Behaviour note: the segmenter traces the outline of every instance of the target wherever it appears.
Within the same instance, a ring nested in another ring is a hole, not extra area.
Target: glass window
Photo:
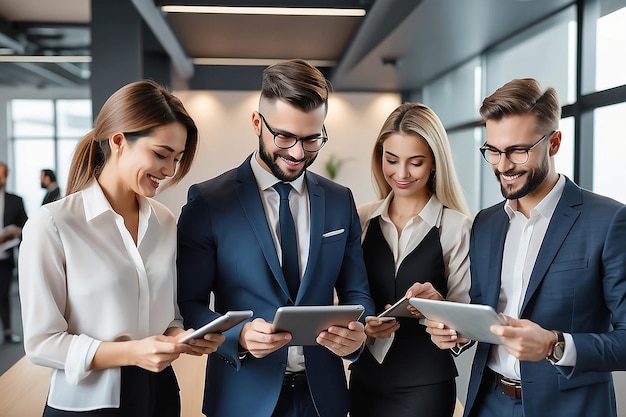
[[[52,137],[54,133],[53,101],[49,100],[12,100],[10,105],[12,116],[12,136],[16,138],[21,137]]]
[[[557,172],[566,175],[570,180],[574,181],[574,152],[575,148],[574,143],[574,117],[568,117],[560,120],[559,129],[561,131],[562,137],[560,148],[555,157],[555,167]]]
[[[54,139],[33,139],[21,138],[13,142],[13,156],[14,166],[12,166],[10,176],[13,180],[15,185],[15,192],[23,198],[27,213],[40,206],[46,191],[41,188],[40,175],[41,169],[50,168],[54,169]]]
[[[471,128],[451,133],[448,135],[455,167],[458,178],[465,196],[470,214],[474,215],[480,210],[480,166],[482,159],[478,150],[482,143],[481,128]]]
[[[64,194],[72,157],[77,143],[92,127],[91,101],[84,99],[35,100],[29,99],[17,99],[10,102],[10,114],[11,132],[9,146],[11,165],[11,174],[9,178],[13,189],[24,199],[27,212],[40,206],[45,193],[41,187],[40,176],[41,169],[51,169],[55,172],[62,194]]]
[[[584,40],[582,52],[582,63],[583,67],[582,74],[582,93],[590,93],[626,84],[626,63],[624,49],[626,41],[626,0],[586,0],[584,4]]]
[[[477,117],[482,98],[481,81],[481,63],[479,58],[475,58],[467,63],[437,79],[423,88],[423,102],[434,110],[442,121],[445,127],[449,127],[474,121]]]
[[[91,112],[91,100],[57,100],[57,135],[60,137],[81,137],[87,133],[92,127]]]
[[[573,103],[576,99],[575,95],[576,33],[576,8],[572,6],[552,17],[532,26],[520,34],[502,43],[486,55],[486,94],[489,95],[502,85],[516,78],[536,78],[544,88],[551,86],[557,90],[562,105]]]
[[[620,167],[626,154],[626,141],[623,133],[626,129],[626,120],[624,116],[626,112],[626,103],[603,107],[594,110],[594,132],[593,191],[615,199],[626,204],[626,189],[623,185],[626,181],[626,171],[619,169],[614,169],[610,167]]]

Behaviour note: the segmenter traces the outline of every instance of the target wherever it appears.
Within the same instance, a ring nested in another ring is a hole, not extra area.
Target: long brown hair
[[[80,140],[76,148],[71,165],[66,189],[68,195],[81,190],[94,178],[98,177],[110,157],[111,152],[108,141],[110,137],[117,133],[126,133],[126,140],[131,142],[148,135],[156,128],[175,122],[181,123],[187,130],[186,145],[175,174],[167,184],[171,185],[179,182],[189,171],[198,146],[198,129],[179,99],[156,82],[149,80],[142,80],[125,85],[110,96],[104,104],[95,121],[94,128]]]

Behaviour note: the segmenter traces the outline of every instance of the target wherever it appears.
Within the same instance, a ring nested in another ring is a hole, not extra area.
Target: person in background
[[[617,416],[614,386],[611,371],[626,370],[626,205],[582,189],[556,170],[554,159],[561,145],[562,135],[558,128],[561,112],[556,91],[552,88],[543,89],[535,79],[514,79],[484,99],[480,112],[486,123],[486,141],[480,150],[486,162],[491,165],[505,200],[478,213],[474,221],[470,250],[472,284],[470,294],[472,303],[490,305],[505,316],[507,325],[493,325],[490,330],[501,338],[503,344],[478,343],[473,363],[464,415],[475,417],[560,417]],[[462,340],[454,331],[437,322],[426,321],[432,340],[445,349]]]
[[[355,359],[365,340],[364,325],[355,320],[346,327],[332,326],[317,336],[318,346],[288,346],[292,336],[286,332],[276,332],[270,322],[279,307],[289,305],[333,305],[335,290],[340,304],[362,304],[369,315],[373,312],[361,247],[359,222],[351,190],[307,170],[328,138],[324,124],[328,106],[329,85],[321,72],[302,59],[278,62],[264,70],[258,110],[251,113],[251,125],[260,147],[238,167],[210,180],[192,186],[180,217],[178,239],[179,305],[186,325],[196,327],[229,310],[253,310],[254,317],[226,332],[226,341],[212,357],[208,357],[203,412],[208,417],[345,417],[348,411],[348,395],[342,358]],[[209,309],[209,295],[212,291],[215,297],[215,309]]]
[[[27,216],[22,198],[14,194],[6,192],[6,186],[9,170],[6,163],[0,161],[0,217],[3,221],[0,233],[0,316],[3,328],[4,343],[22,343],[21,337],[12,331],[10,297],[11,287],[15,280],[15,258],[14,249],[19,245],[22,229],[27,220]]]
[[[378,314],[403,297],[421,297],[467,302],[470,282],[468,253],[471,222],[455,171],[446,131],[436,114],[424,104],[408,102],[401,105],[392,112],[384,123],[376,141],[372,155],[372,169],[380,200],[361,205],[358,210],[363,231],[362,243],[371,292]],[[456,402],[456,369],[451,352],[437,349],[417,318],[380,319],[369,316],[366,320],[367,348],[358,360],[350,366],[351,417],[382,416],[407,417],[411,416],[452,417]]]
[[[163,180],[175,185],[189,170],[197,148],[198,139],[197,128],[180,101],[160,85],[148,80],[131,83],[117,90],[104,104],[96,120],[94,129],[83,137],[76,148],[70,169],[66,197],[41,207],[25,224],[19,259],[20,289],[26,355],[36,364],[52,368],[50,390],[43,415],[47,417],[83,415],[143,417],[180,416],[180,401],[178,385],[171,364],[182,352],[197,355],[212,353],[225,338],[217,333],[185,344],[177,342],[185,334],[176,301],[176,222],[170,210],[153,199]]]
[[[46,193],[42,202],[42,205],[46,204],[50,202],[55,201],[61,198],[61,194],[59,186],[58,186],[55,173],[49,169],[43,169],[40,176],[41,184],[41,188],[46,189]]]

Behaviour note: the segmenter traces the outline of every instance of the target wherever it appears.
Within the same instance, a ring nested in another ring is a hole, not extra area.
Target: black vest
[[[453,358],[449,351],[440,349],[431,341],[430,336],[416,318],[398,318],[401,327],[396,331],[394,340],[382,364],[377,363],[366,347],[360,358],[351,367],[353,378],[363,379],[365,383],[376,386],[382,390],[393,387],[408,387],[436,383],[455,378],[457,373]],[[362,245],[371,293],[377,313],[382,312],[386,304],[392,304],[404,295],[410,286],[417,282],[430,282],[445,298],[447,294],[447,280],[438,227],[433,227],[419,244],[402,262],[396,276],[393,255],[382,233],[380,226],[380,217],[371,220]]]

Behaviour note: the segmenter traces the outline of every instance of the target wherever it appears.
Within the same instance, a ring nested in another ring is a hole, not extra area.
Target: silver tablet
[[[409,299],[405,298],[402,298],[395,303],[389,308],[378,315],[379,318],[384,317],[398,317],[415,318],[419,318],[411,313],[407,308],[409,304]]]
[[[207,333],[221,333],[235,326],[253,315],[253,311],[249,310],[245,310],[241,311],[229,311],[188,335],[179,340],[180,343],[184,343],[192,339],[201,338]]]
[[[445,301],[417,298],[411,298],[410,303],[423,314],[426,318],[444,323],[449,327],[456,330],[459,334],[468,339],[495,344],[502,344],[500,337],[490,332],[489,327],[494,324],[505,324],[492,307],[484,305]]]
[[[272,323],[276,332],[285,331],[291,333],[292,337],[290,345],[302,346],[317,345],[316,339],[319,333],[333,326],[347,327],[350,322],[358,320],[364,311],[363,305],[331,305],[329,306],[286,306],[278,308],[276,312]]]

